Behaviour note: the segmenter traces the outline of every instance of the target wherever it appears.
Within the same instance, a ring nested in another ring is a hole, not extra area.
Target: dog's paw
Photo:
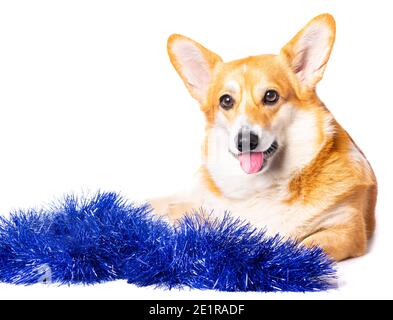
[[[164,197],[162,198],[149,199],[148,201],[152,209],[153,214],[160,216],[167,217],[170,222],[174,222],[182,217],[186,214],[192,212],[194,208],[193,204],[190,202],[182,201],[172,197]]]

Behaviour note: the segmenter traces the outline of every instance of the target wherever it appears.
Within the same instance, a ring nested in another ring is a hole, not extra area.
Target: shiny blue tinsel
[[[228,291],[318,291],[335,287],[335,272],[333,264],[320,248],[308,249],[290,241],[284,241],[277,236],[270,238],[255,230],[251,226],[233,218],[228,215],[222,219],[206,219],[194,214],[186,217],[175,227],[152,215],[147,205],[134,206],[115,193],[98,193],[90,198],[79,199],[75,196],[67,196],[62,203],[40,211],[32,210],[14,212],[8,219],[0,218],[0,281],[17,284],[30,284],[48,281],[66,284],[82,283],[90,284],[119,279],[126,279],[131,283],[141,286],[153,285],[168,288],[188,286],[192,288]]]

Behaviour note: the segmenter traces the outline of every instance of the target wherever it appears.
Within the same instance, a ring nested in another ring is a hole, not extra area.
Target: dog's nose
[[[259,138],[256,134],[249,130],[241,130],[237,136],[236,140],[237,149],[241,152],[251,151],[256,149],[259,143]]]

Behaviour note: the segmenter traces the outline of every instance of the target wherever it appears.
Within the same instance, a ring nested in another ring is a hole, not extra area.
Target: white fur
[[[227,82],[224,87],[225,88],[225,92],[230,94],[233,95],[238,95],[240,91],[240,86],[237,81],[233,80],[231,80]]]
[[[248,221],[259,228],[266,227],[270,235],[279,232],[284,236],[297,237],[297,232],[306,232],[300,228],[307,220],[313,221],[313,217],[321,212],[321,207],[307,206],[296,204],[286,205],[285,200],[288,196],[287,185],[293,174],[309,163],[316,155],[318,151],[316,142],[318,130],[317,123],[317,115],[311,111],[307,111],[285,104],[278,113],[272,125],[272,131],[268,134],[276,137],[280,146],[279,152],[273,159],[269,168],[257,174],[247,175],[241,168],[238,160],[231,155],[228,151],[232,142],[231,130],[227,126],[226,118],[218,112],[215,126],[208,131],[208,156],[205,160],[205,165],[214,181],[224,196],[218,197],[207,191],[202,184],[197,184],[195,191],[204,207],[208,210],[214,210],[213,214],[219,216],[227,211]],[[327,218],[326,223],[334,223],[343,211],[338,211]],[[241,115],[233,125],[238,127],[248,122],[245,116]],[[325,123],[327,129],[331,119],[327,117]],[[267,131],[259,128],[263,137]],[[309,223],[311,230],[314,223]]]
[[[311,111],[308,111],[293,107],[289,104],[283,105],[278,113],[272,126],[275,131],[278,132],[278,141],[280,146],[285,149],[285,152],[281,155],[279,169],[281,176],[286,177],[301,169],[313,159],[317,153],[317,134],[319,129],[317,122],[316,114]]]
[[[325,209],[322,202],[318,205],[304,205],[299,203],[291,204],[285,204],[288,194],[286,187],[282,184],[278,183],[263,187],[261,183],[257,183],[254,178],[249,181],[255,186],[261,187],[260,191],[255,191],[252,196],[239,198],[230,199],[226,197],[217,197],[207,191],[203,188],[199,188],[199,193],[198,200],[209,213],[216,217],[221,217],[227,212],[236,217],[240,217],[243,220],[250,223],[258,229],[265,229],[268,235],[274,235],[278,233],[282,236],[289,238],[297,238],[301,240],[320,229],[322,227],[327,228],[337,224],[344,223],[351,218],[353,208],[349,208],[345,205],[341,205],[334,208]],[[243,179],[243,183],[237,185],[239,189],[250,187]]]

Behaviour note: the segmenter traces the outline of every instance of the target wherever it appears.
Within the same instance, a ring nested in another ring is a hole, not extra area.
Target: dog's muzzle
[[[260,172],[267,164],[267,160],[269,160],[278,149],[278,144],[276,140],[273,141],[269,147],[265,150],[261,150],[260,139],[257,134],[247,127],[242,127],[237,135],[234,140],[236,149],[240,153],[236,154],[230,151],[230,153],[238,159],[241,167],[245,173],[250,174],[254,174]]]

